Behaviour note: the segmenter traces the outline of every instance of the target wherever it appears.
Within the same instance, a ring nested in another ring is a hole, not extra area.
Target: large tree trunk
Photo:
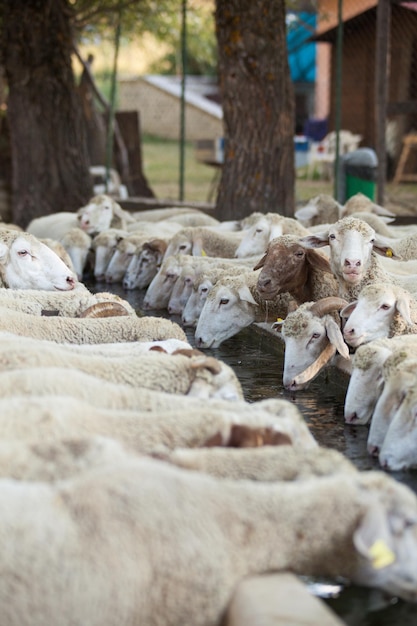
[[[225,157],[217,200],[217,216],[221,219],[239,219],[255,211],[280,213],[292,217],[294,210],[294,98],[287,57],[285,15],[285,4],[283,0],[216,0],[216,29],[219,51],[219,71],[223,105],[225,136]]]
[[[24,227],[35,217],[63,210],[75,210],[84,204],[92,194],[92,182],[88,169],[89,165],[85,133],[71,65],[72,35],[70,25],[71,10],[67,0],[3,0],[3,57],[9,89],[8,114],[11,141],[12,167],[13,221]]]

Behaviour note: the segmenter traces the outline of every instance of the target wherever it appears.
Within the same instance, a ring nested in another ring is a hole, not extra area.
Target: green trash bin
[[[375,202],[378,160],[375,151],[369,148],[360,148],[347,154],[342,156],[342,170],[344,174],[344,197],[342,201],[345,202],[357,193],[361,193]]]

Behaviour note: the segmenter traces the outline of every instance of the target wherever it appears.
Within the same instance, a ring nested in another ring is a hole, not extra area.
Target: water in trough
[[[345,424],[343,416],[344,400],[349,377],[332,367],[321,373],[305,390],[298,392],[288,392],[283,387],[282,380],[284,347],[279,338],[251,326],[223,343],[219,348],[204,351],[232,366],[240,381],[247,401],[252,402],[268,398],[283,398],[295,404],[300,410],[319,444],[343,452],[360,470],[379,469],[378,461],[368,455],[366,448],[368,426],[353,426]],[[323,598],[347,626],[417,626],[417,605],[388,597],[381,592],[346,584],[345,582],[306,580],[313,592]],[[91,291],[110,291],[126,299],[141,316],[144,292],[136,290],[128,292],[119,284],[85,283]],[[391,473],[397,480],[408,485],[417,493],[417,471]],[[166,311],[150,311],[145,314],[166,317],[178,323],[182,320],[177,316],[169,316]],[[194,346],[194,329],[184,329],[190,344]]]

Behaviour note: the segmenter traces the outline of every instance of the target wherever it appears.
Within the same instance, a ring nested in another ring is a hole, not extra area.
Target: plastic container
[[[356,194],[361,193],[373,201],[375,200],[376,188],[376,183],[378,168],[378,160],[375,151],[369,148],[360,148],[341,156],[340,160],[341,164],[341,173],[339,183],[338,201],[343,203]]]

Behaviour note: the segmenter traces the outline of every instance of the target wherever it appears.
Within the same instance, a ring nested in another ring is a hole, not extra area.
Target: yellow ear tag
[[[393,252],[389,247],[386,251],[386,253],[385,253],[387,257],[391,257],[393,256]]]
[[[395,555],[389,547],[385,543],[383,540],[376,540],[369,550],[369,554],[372,560],[372,565],[374,569],[381,569],[393,563],[396,559]]]
[[[201,256],[207,256],[206,252],[202,249],[201,252]]]
[[[284,321],[283,318],[279,317],[276,319],[276,322],[283,322]]]

